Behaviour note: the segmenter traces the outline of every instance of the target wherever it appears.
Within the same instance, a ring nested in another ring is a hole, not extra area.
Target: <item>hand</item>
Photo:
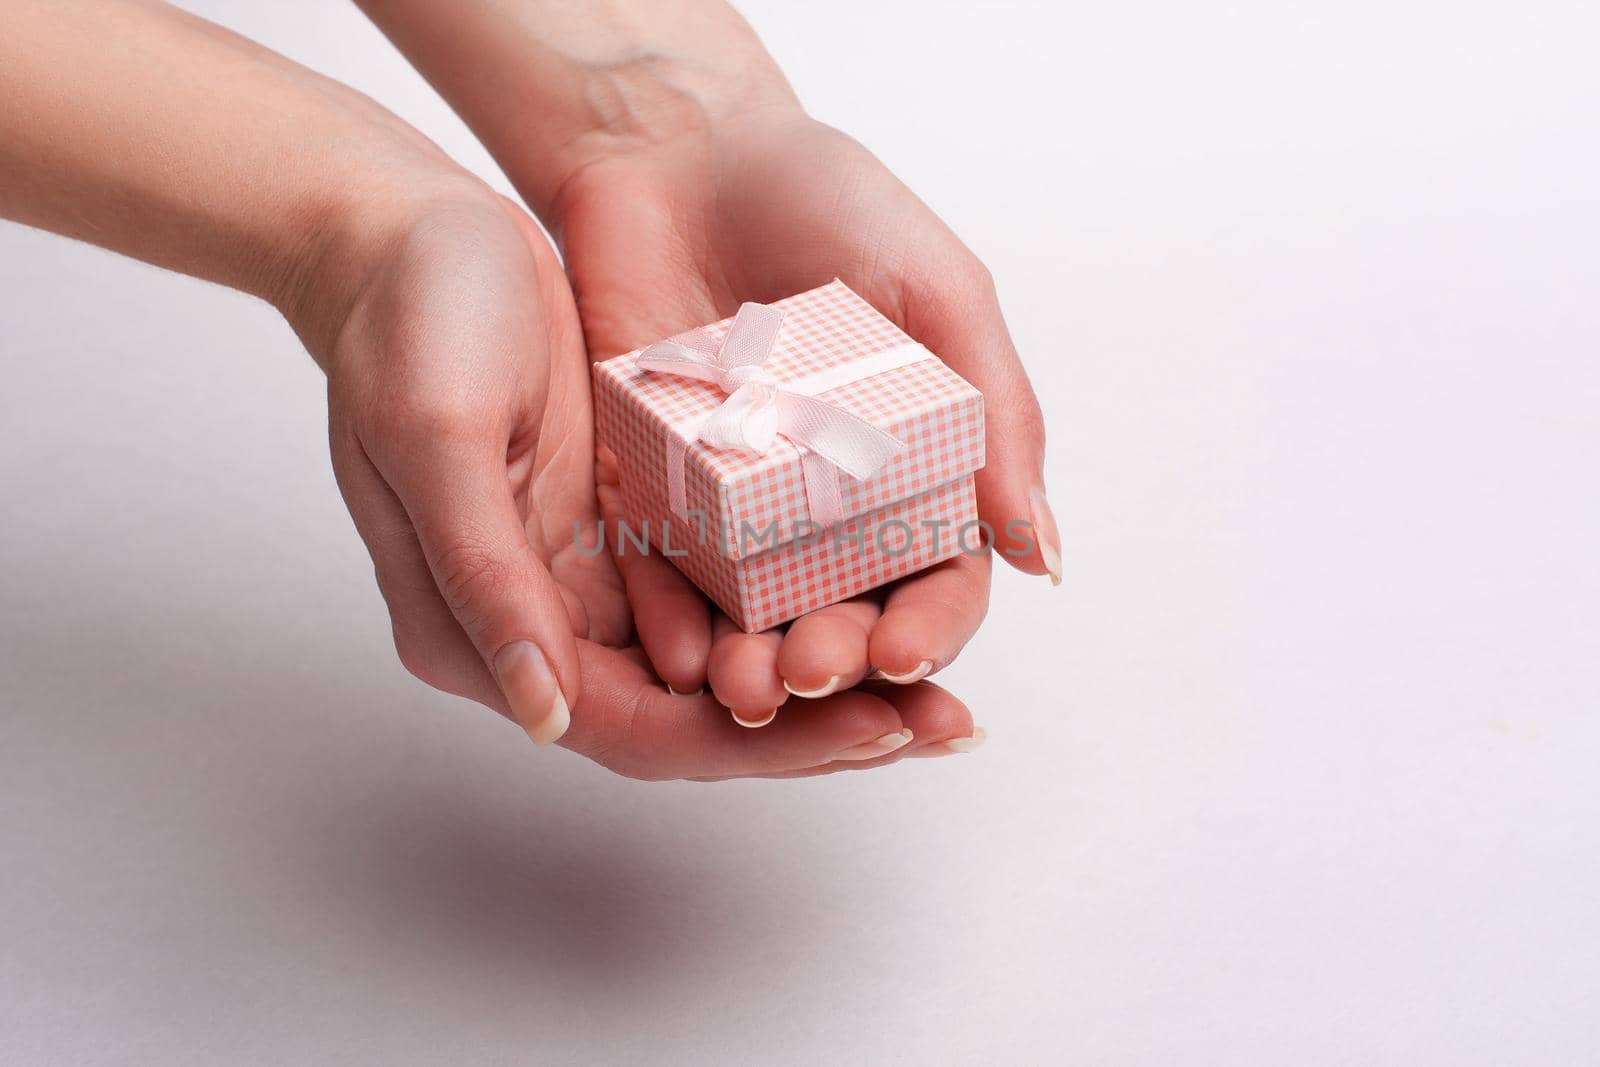
[[[1060,575],[1059,550],[1041,486],[1042,431],[1038,408],[1005,330],[988,274],[937,218],[857,144],[808,118],[750,28],[723,0],[626,0],[597,7],[533,0],[441,6],[421,0],[359,0],[362,7],[464,117],[564,247],[592,356],[605,358],[732,313],[742,300],[771,301],[840,277],[985,392],[990,403],[989,468],[978,476],[979,514],[1000,529],[1013,520],[1032,521],[1040,545],[1012,561],[1027,572]],[[656,671],[677,691],[694,692],[707,683],[741,723],[765,724],[794,691],[815,699],[801,722],[873,670],[909,687],[953,660],[984,614],[989,559],[963,556],[894,587],[794,622],[784,633],[738,634],[660,557],[620,559],[642,645]],[[972,744],[965,711],[917,735],[916,745]]]
[[[588,366],[571,294],[548,242],[520,208],[476,188],[431,199],[411,210],[379,250],[337,321],[301,333],[330,338],[321,360],[329,373],[331,450],[340,487],[373,560],[402,661],[418,677],[438,688],[484,703],[517,721],[540,743],[556,741],[628,776],[642,778],[785,776],[866,763],[906,744],[908,727],[926,739],[971,735],[971,719],[959,702],[930,686],[891,695],[843,694],[818,706],[817,714],[756,738],[734,726],[711,699],[673,696],[644,666],[643,651],[625,645],[631,626],[620,580],[606,556],[584,556],[576,546],[594,544],[597,514]],[[950,750],[933,744],[923,754]]]
[[[374,560],[402,658],[423,679],[511,714],[539,741],[559,740],[623,774],[650,778],[802,773],[869,760],[916,730],[919,739],[970,726],[964,707],[930,687],[885,698],[857,692],[819,703],[816,715],[757,736],[734,726],[708,698],[675,698],[650,676],[639,648],[606,648],[626,640],[630,626],[621,585],[608,560],[583,557],[573,543],[596,518],[587,362],[571,296],[550,248],[529,218],[454,166],[439,150],[374,102],[170,6],[87,0],[71,5],[35,0],[21,6],[0,36],[0,89],[16,107],[0,108],[0,214],[255,293],[281,309],[329,375],[331,449],[340,485]]]
[[[992,281],[980,263],[938,219],[859,144],[781,103],[746,110],[733,118],[688,127],[679,135],[618,144],[570,174],[550,203],[549,214],[564,247],[590,351],[599,359],[731,314],[743,300],[770,301],[840,278],[985,392],[988,413],[987,466],[977,479],[980,516],[1001,532],[1012,519],[1034,524],[1036,548],[1010,561],[1026,572],[1060,577],[1059,543],[1042,487],[1043,428],[1039,408],[1001,317]],[[892,681],[911,683],[949,664],[973,634],[985,611],[990,577],[988,556],[959,556],[888,590],[820,610],[779,631],[746,636],[724,620],[662,559],[633,553],[618,559],[634,603],[636,627],[657,671],[678,691],[692,691],[707,683],[740,720],[759,725],[790,697],[854,686],[875,669]]]
[[[329,376],[330,445],[337,481],[370,554],[391,616],[397,652],[408,669],[430,685],[486,704],[516,718],[540,744],[562,737],[581,688],[576,637],[620,645],[631,631],[620,583],[608,561],[578,553],[575,538],[596,525],[588,367],[570,291],[546,240],[525,212],[485,191],[472,188],[415,207],[378,258],[338,324],[324,362]]]

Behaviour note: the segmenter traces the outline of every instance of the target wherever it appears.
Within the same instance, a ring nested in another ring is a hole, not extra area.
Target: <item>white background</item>
[[[534,751],[513,726],[410,680],[394,659],[382,605],[327,468],[320,376],[273,312],[241,296],[13,226],[0,226],[0,705],[0,1060],[9,1063],[632,1063],[1563,1064],[1600,1055],[1600,207],[1600,15],[1591,3],[788,3],[745,5],[815,113],[860,137],[952,222],[992,267],[1050,423],[1049,478],[1066,543],[1066,586],[1000,574],[989,625],[942,680],[969,701],[992,738],[981,754],[797,783],[635,785],[563,752]],[[214,0],[190,6],[375,95],[484,174],[492,168],[458,123],[351,6]]]

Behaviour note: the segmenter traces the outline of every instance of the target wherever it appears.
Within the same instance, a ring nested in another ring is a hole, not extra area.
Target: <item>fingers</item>
[[[889,591],[882,615],[870,635],[869,659],[887,681],[900,684],[914,683],[952,662],[980,626],[987,608],[991,573],[990,554],[962,554],[899,583]]]
[[[875,666],[889,682],[910,684],[951,663],[974,633],[986,612],[991,564],[986,555],[962,555],[897,585],[881,610],[874,598],[862,597],[820,609],[793,622],[786,629],[746,635],[717,612],[706,672],[713,694],[741,725],[761,728],[773,722],[790,695],[814,701],[859,684]],[[671,608],[674,617],[689,617],[690,603]],[[680,588],[684,597],[699,597],[685,581]],[[662,658],[652,650],[651,661],[659,666]],[[643,569],[636,561],[632,566],[635,573]],[[640,620],[641,636],[648,627]]]
[[[713,638],[707,670],[708,681],[717,700],[731,711],[734,721],[745,727],[764,727],[773,722],[779,707],[790,697],[778,668],[778,654],[783,641],[783,631],[771,630],[755,634],[745,634],[718,611],[713,624]]]
[[[1044,428],[1040,407],[1004,321],[991,277],[974,260],[965,272],[957,272],[949,286],[935,293],[924,288],[908,296],[908,327],[915,336],[984,394],[986,417],[986,464],[976,477],[979,516],[995,531],[995,548],[1010,564],[1029,574],[1047,574],[1056,585],[1063,577],[1059,534],[1045,492],[1043,480]]]
[[[863,597],[820,609],[791,623],[778,650],[777,670],[787,691],[798,698],[817,699],[854,686],[870,671],[869,637],[882,612],[876,598]]]
[[[908,686],[872,685],[869,690],[892,702],[906,726],[915,734],[915,741],[896,754],[894,758],[944,755],[974,751],[987,736],[974,722],[971,712],[962,701],[946,690],[932,683],[924,682]]]
[[[711,615],[713,609],[702,593],[667,559],[653,552],[642,552],[616,535],[623,517],[616,488],[603,483],[597,487],[607,537],[613,549],[616,567],[623,579],[634,618],[634,629],[658,676],[678,693],[694,693],[704,688],[712,643]]]
[[[578,695],[579,675],[570,617],[560,591],[532,547],[507,474],[505,444],[495,434],[464,427],[460,433],[404,434],[402,446],[391,453],[372,455],[373,463],[404,506],[431,574],[445,605],[494,677],[514,717],[539,745],[558,740],[570,725],[570,707]]]
[[[814,766],[742,776],[769,778],[798,778],[885,766],[905,758],[944,756],[975,751],[986,739],[986,732],[973,724],[971,714],[962,702],[946,691],[930,683],[896,686],[869,683],[860,693],[876,697],[893,706],[911,739],[908,743],[893,747],[882,747],[875,754],[869,749],[859,749],[853,754],[856,758],[837,758]],[[721,781],[731,776],[701,776],[698,781]]]
[[[711,696],[676,696],[667,692],[645,666],[624,653],[581,640],[577,644],[582,674],[582,695],[573,715],[573,726],[560,743],[623,775],[648,780],[766,775],[795,771],[844,759],[859,759],[862,752],[884,752],[907,744],[904,725],[893,700],[857,689],[814,702],[804,715],[786,716],[764,730],[748,730],[735,723]]]
[[[333,470],[357,529],[372,558],[377,582],[389,610],[397,654],[408,671],[432,687],[471,699],[509,715],[509,709],[495,679],[441,597],[409,519],[400,502],[353,438],[335,438],[331,447]]]

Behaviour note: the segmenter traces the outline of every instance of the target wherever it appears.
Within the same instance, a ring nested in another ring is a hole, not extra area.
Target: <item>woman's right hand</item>
[[[538,742],[560,741],[621,773],[648,778],[788,773],[816,768],[840,751],[928,719],[930,707],[965,716],[954,701],[929,694],[916,706],[857,697],[826,708],[789,730],[751,741],[709,699],[673,697],[641,664],[620,584],[606,555],[584,556],[573,544],[597,522],[588,363],[568,284],[538,226],[519,208],[494,194],[413,129],[369,99],[171,6],[95,0],[27,0],[8,6],[0,62],[0,214],[259,295],[281,309],[329,376],[330,447],[341,489],[373,558],[401,657],[424,680],[513,716]]]
[[[330,448],[338,483],[371,557],[391,618],[397,651],[408,669],[432,686],[479,701],[514,717],[539,744],[564,735],[581,688],[576,637],[618,644],[629,634],[628,612],[609,562],[577,552],[573,537],[595,526],[587,363],[570,293],[552,251],[532,220],[510,203],[464,179],[459,187],[419,201],[380,241],[333,327],[314,331],[328,346],[319,358],[329,375]]]

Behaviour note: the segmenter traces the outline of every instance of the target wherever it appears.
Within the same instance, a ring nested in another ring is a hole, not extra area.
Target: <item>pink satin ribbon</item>
[[[838,472],[864,481],[907,446],[851,412],[808,395],[933,357],[919,345],[907,345],[779,386],[765,366],[780,331],[783,313],[767,304],[743,303],[725,339],[719,344],[701,331],[649,346],[636,359],[639,369],[698,379],[715,385],[727,397],[714,412],[676,426],[669,439],[667,467],[669,505],[680,516],[687,511],[684,465],[689,447],[696,439],[713,447],[765,454],[781,436],[799,447],[811,521],[825,528],[843,520]]]

